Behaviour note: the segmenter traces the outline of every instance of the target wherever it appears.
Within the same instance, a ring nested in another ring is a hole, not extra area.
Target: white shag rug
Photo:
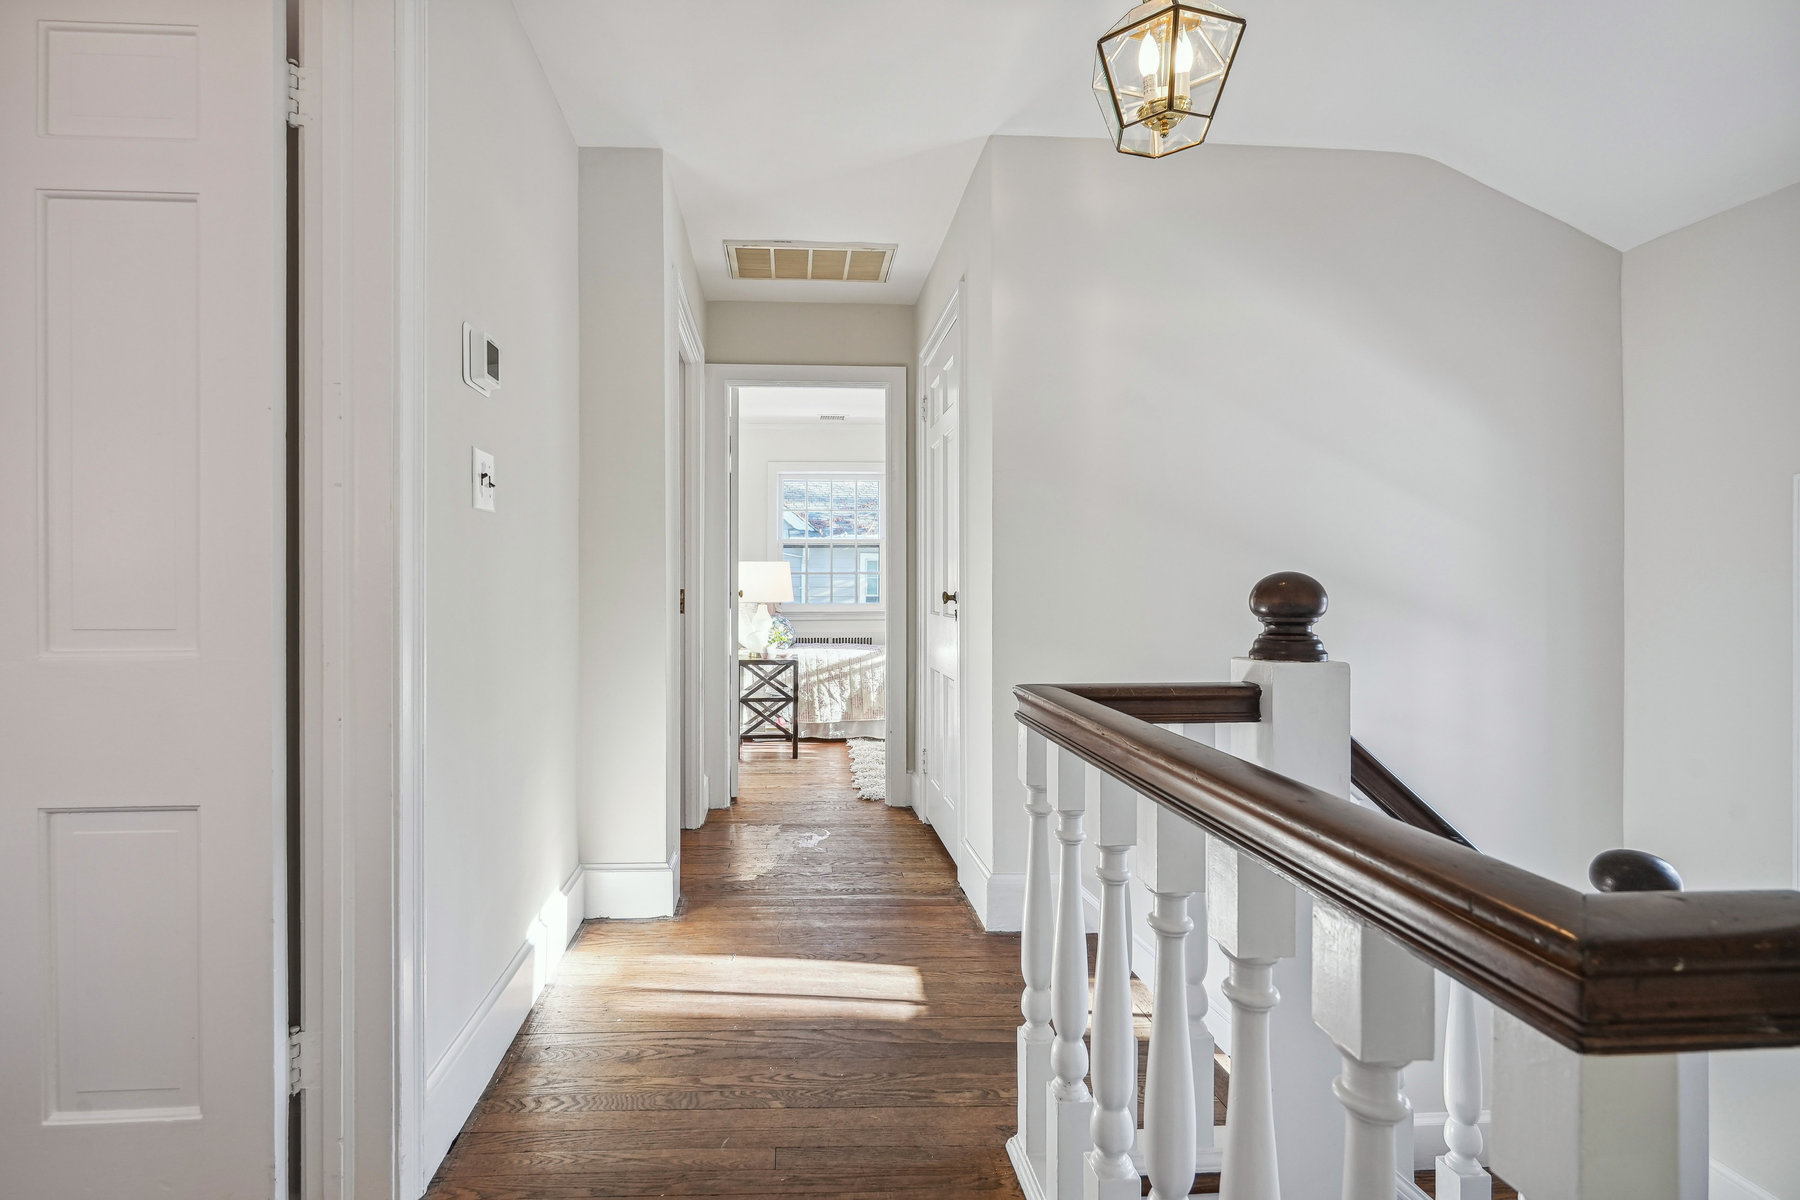
[[[862,799],[886,800],[886,763],[885,740],[874,738],[850,738],[847,743],[853,781]]]

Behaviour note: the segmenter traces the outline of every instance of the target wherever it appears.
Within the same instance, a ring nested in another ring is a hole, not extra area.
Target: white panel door
[[[962,364],[960,329],[954,302],[922,364],[923,403],[924,619],[925,632],[923,697],[925,817],[936,829],[942,842],[960,864],[962,779],[959,609],[961,597],[961,443],[960,439]]]
[[[11,0],[0,6],[0,357],[9,365],[0,398],[0,914],[0,1194],[23,1197],[268,1197],[273,1189],[278,1096],[277,863],[282,803],[281,216],[282,75],[277,71],[280,4],[239,0]]]

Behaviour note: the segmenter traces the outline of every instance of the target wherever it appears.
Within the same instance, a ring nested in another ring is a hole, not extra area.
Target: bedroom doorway
[[[907,676],[910,669],[905,368],[711,367],[713,390],[727,428],[728,570],[735,625],[725,697],[733,798],[741,773],[792,769],[804,745],[808,761],[839,763],[840,785],[871,801],[909,805]]]

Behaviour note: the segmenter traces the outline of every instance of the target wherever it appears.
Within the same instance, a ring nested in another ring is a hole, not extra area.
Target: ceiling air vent
[[[780,241],[749,242],[727,241],[725,247],[732,278],[759,280],[798,280],[864,282],[886,282],[896,246],[889,244],[835,244]]]

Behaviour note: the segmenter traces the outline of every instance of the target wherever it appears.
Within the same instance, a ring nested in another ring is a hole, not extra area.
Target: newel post
[[[1557,1043],[1501,1009],[1494,1010],[1494,1085],[1491,1161],[1494,1172],[1532,1200],[1698,1200],[1706,1195],[1704,1074],[1700,1086],[1699,1129],[1683,1116],[1683,1061],[1705,1057],[1676,1055],[1584,1056]],[[1666,862],[1641,852],[1613,850],[1595,858],[1589,878],[1601,892],[1680,890],[1680,878]],[[1590,903],[1605,904],[1605,895],[1588,898]]]
[[[1046,1170],[1042,1180],[1047,1200],[1074,1200],[1082,1194],[1085,1157],[1091,1146],[1090,1126],[1092,1101],[1087,1085],[1088,1054],[1085,1042],[1089,1010],[1087,943],[1081,881],[1081,850],[1085,837],[1085,763],[1064,749],[1052,748],[1047,766],[1048,797],[1057,817],[1056,837],[1061,849],[1051,973],[1052,983],[1051,1005],[1054,1036],[1051,1052],[1052,1078],[1046,1088]]]
[[[1054,910],[1051,897],[1050,829],[1051,804],[1048,797],[1046,740],[1039,733],[1021,726],[1018,732],[1019,774],[1024,789],[1027,824],[1025,887],[1021,943],[1021,968],[1024,984],[1021,1005],[1024,1022],[1017,1032],[1018,1144],[1039,1179],[1044,1175],[1046,1090],[1051,1078],[1051,977]]]
[[[1332,1092],[1341,1059],[1335,1046],[1312,1020],[1312,901],[1256,863],[1214,840],[1209,842],[1208,916],[1232,969],[1225,991],[1233,1005],[1231,1098],[1227,1111],[1225,1180],[1247,1167],[1233,1164],[1233,1152],[1245,1153],[1238,1117],[1240,1024],[1267,1038],[1269,1084],[1276,1098],[1272,1121],[1281,1195],[1319,1197],[1339,1191],[1345,1120]],[[1350,798],[1350,672],[1347,664],[1331,661],[1313,627],[1329,607],[1327,593],[1317,580],[1297,572],[1283,572],[1258,581],[1248,603],[1264,627],[1245,657],[1232,660],[1231,679],[1260,686],[1261,720],[1224,726],[1223,748],[1244,759],[1340,797]]]

